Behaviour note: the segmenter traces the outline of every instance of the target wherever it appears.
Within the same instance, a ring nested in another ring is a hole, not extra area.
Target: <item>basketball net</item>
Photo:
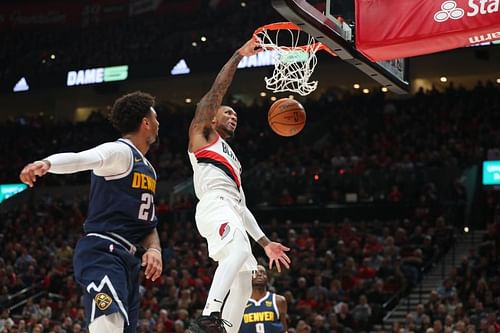
[[[298,26],[290,22],[280,22],[263,26],[257,29],[254,34],[261,40],[263,48],[272,52],[272,57],[274,61],[274,69],[271,77],[265,77],[266,88],[274,92],[283,92],[287,91],[296,93],[305,96],[316,90],[319,81],[309,81],[313,73],[317,63],[317,59],[316,52],[321,49],[329,52],[334,53],[321,43],[315,41],[313,37],[306,33],[301,31]],[[287,45],[278,45],[282,43]]]

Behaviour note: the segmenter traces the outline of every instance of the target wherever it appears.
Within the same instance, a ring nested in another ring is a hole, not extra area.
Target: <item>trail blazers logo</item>
[[[95,297],[95,302],[98,308],[102,311],[106,310],[111,304],[112,302],[112,298],[108,295],[105,293],[98,293]]]
[[[219,234],[221,238],[222,239],[223,239],[228,235],[230,231],[230,227],[228,223],[228,222],[221,224],[219,230]]]

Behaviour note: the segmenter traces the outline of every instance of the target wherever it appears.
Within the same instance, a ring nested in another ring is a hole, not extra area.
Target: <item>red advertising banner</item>
[[[500,0],[355,0],[356,10],[356,46],[360,52],[373,61],[378,61],[409,57],[437,52],[471,45],[500,40]]]

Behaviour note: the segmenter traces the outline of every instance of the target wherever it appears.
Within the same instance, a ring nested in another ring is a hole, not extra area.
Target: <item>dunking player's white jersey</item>
[[[193,152],[188,152],[189,157],[193,168],[193,181],[196,195],[200,200],[207,192],[222,192],[230,196],[231,198],[244,204],[244,194],[241,188],[241,164],[227,142],[217,134],[216,141]]]
[[[194,171],[193,180],[196,195],[200,200],[196,207],[195,221],[201,235],[207,239],[209,255],[217,261],[231,254],[224,252],[224,246],[233,239],[235,231],[239,229],[246,241],[239,246],[247,246],[249,252],[252,252],[245,225],[245,214],[246,206],[244,193],[241,187],[241,164],[226,141],[218,135],[214,142],[193,152],[188,152],[189,157]],[[240,270],[255,270],[257,263],[254,257],[250,256]]]

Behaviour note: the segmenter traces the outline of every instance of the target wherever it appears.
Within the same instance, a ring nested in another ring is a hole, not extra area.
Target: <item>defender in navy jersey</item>
[[[240,333],[282,333],[287,331],[287,305],[285,297],[268,291],[267,286],[268,282],[266,269],[263,266],[259,265],[252,281],[252,294],[246,305],[240,329]]]
[[[150,146],[157,140],[159,127],[153,96],[140,92],[135,92],[117,99],[112,109],[110,119],[114,127],[123,135],[116,142],[108,142],[91,149],[77,153],[60,153],[26,165],[21,172],[20,179],[32,188],[37,178],[47,173],[63,174],[91,170],[91,182],[88,214],[84,226],[85,235],[76,245],[74,256],[74,276],[84,290],[85,310],[90,333],[125,332],[136,332],[139,309],[139,277],[141,265],[145,267],[145,277],[154,281],[161,275],[162,263],[160,242],[156,228],[157,222],[155,214],[154,196],[156,189],[156,172],[145,156]],[[141,258],[135,256],[136,244],[144,247],[145,251]]]
[[[197,105],[195,113],[189,128],[188,154],[193,170],[193,183],[196,195],[200,201],[196,207],[195,221],[199,232],[207,240],[209,256],[219,263],[213,278],[206,303],[201,316],[189,325],[188,332],[197,333],[237,333],[240,325],[245,305],[252,289],[252,271],[256,270],[257,263],[252,253],[249,235],[262,247],[269,258],[270,268],[275,262],[279,272],[282,265],[288,268],[290,261],[286,253],[289,249],[281,244],[270,240],[261,229],[253,215],[247,207],[241,179],[242,168],[239,160],[227,141],[234,136],[238,120],[236,111],[229,106],[221,105],[224,96],[231,82],[239,63],[243,57],[255,55],[261,48],[257,37],[253,37],[235,52],[219,73],[211,88],[202,98]]]

